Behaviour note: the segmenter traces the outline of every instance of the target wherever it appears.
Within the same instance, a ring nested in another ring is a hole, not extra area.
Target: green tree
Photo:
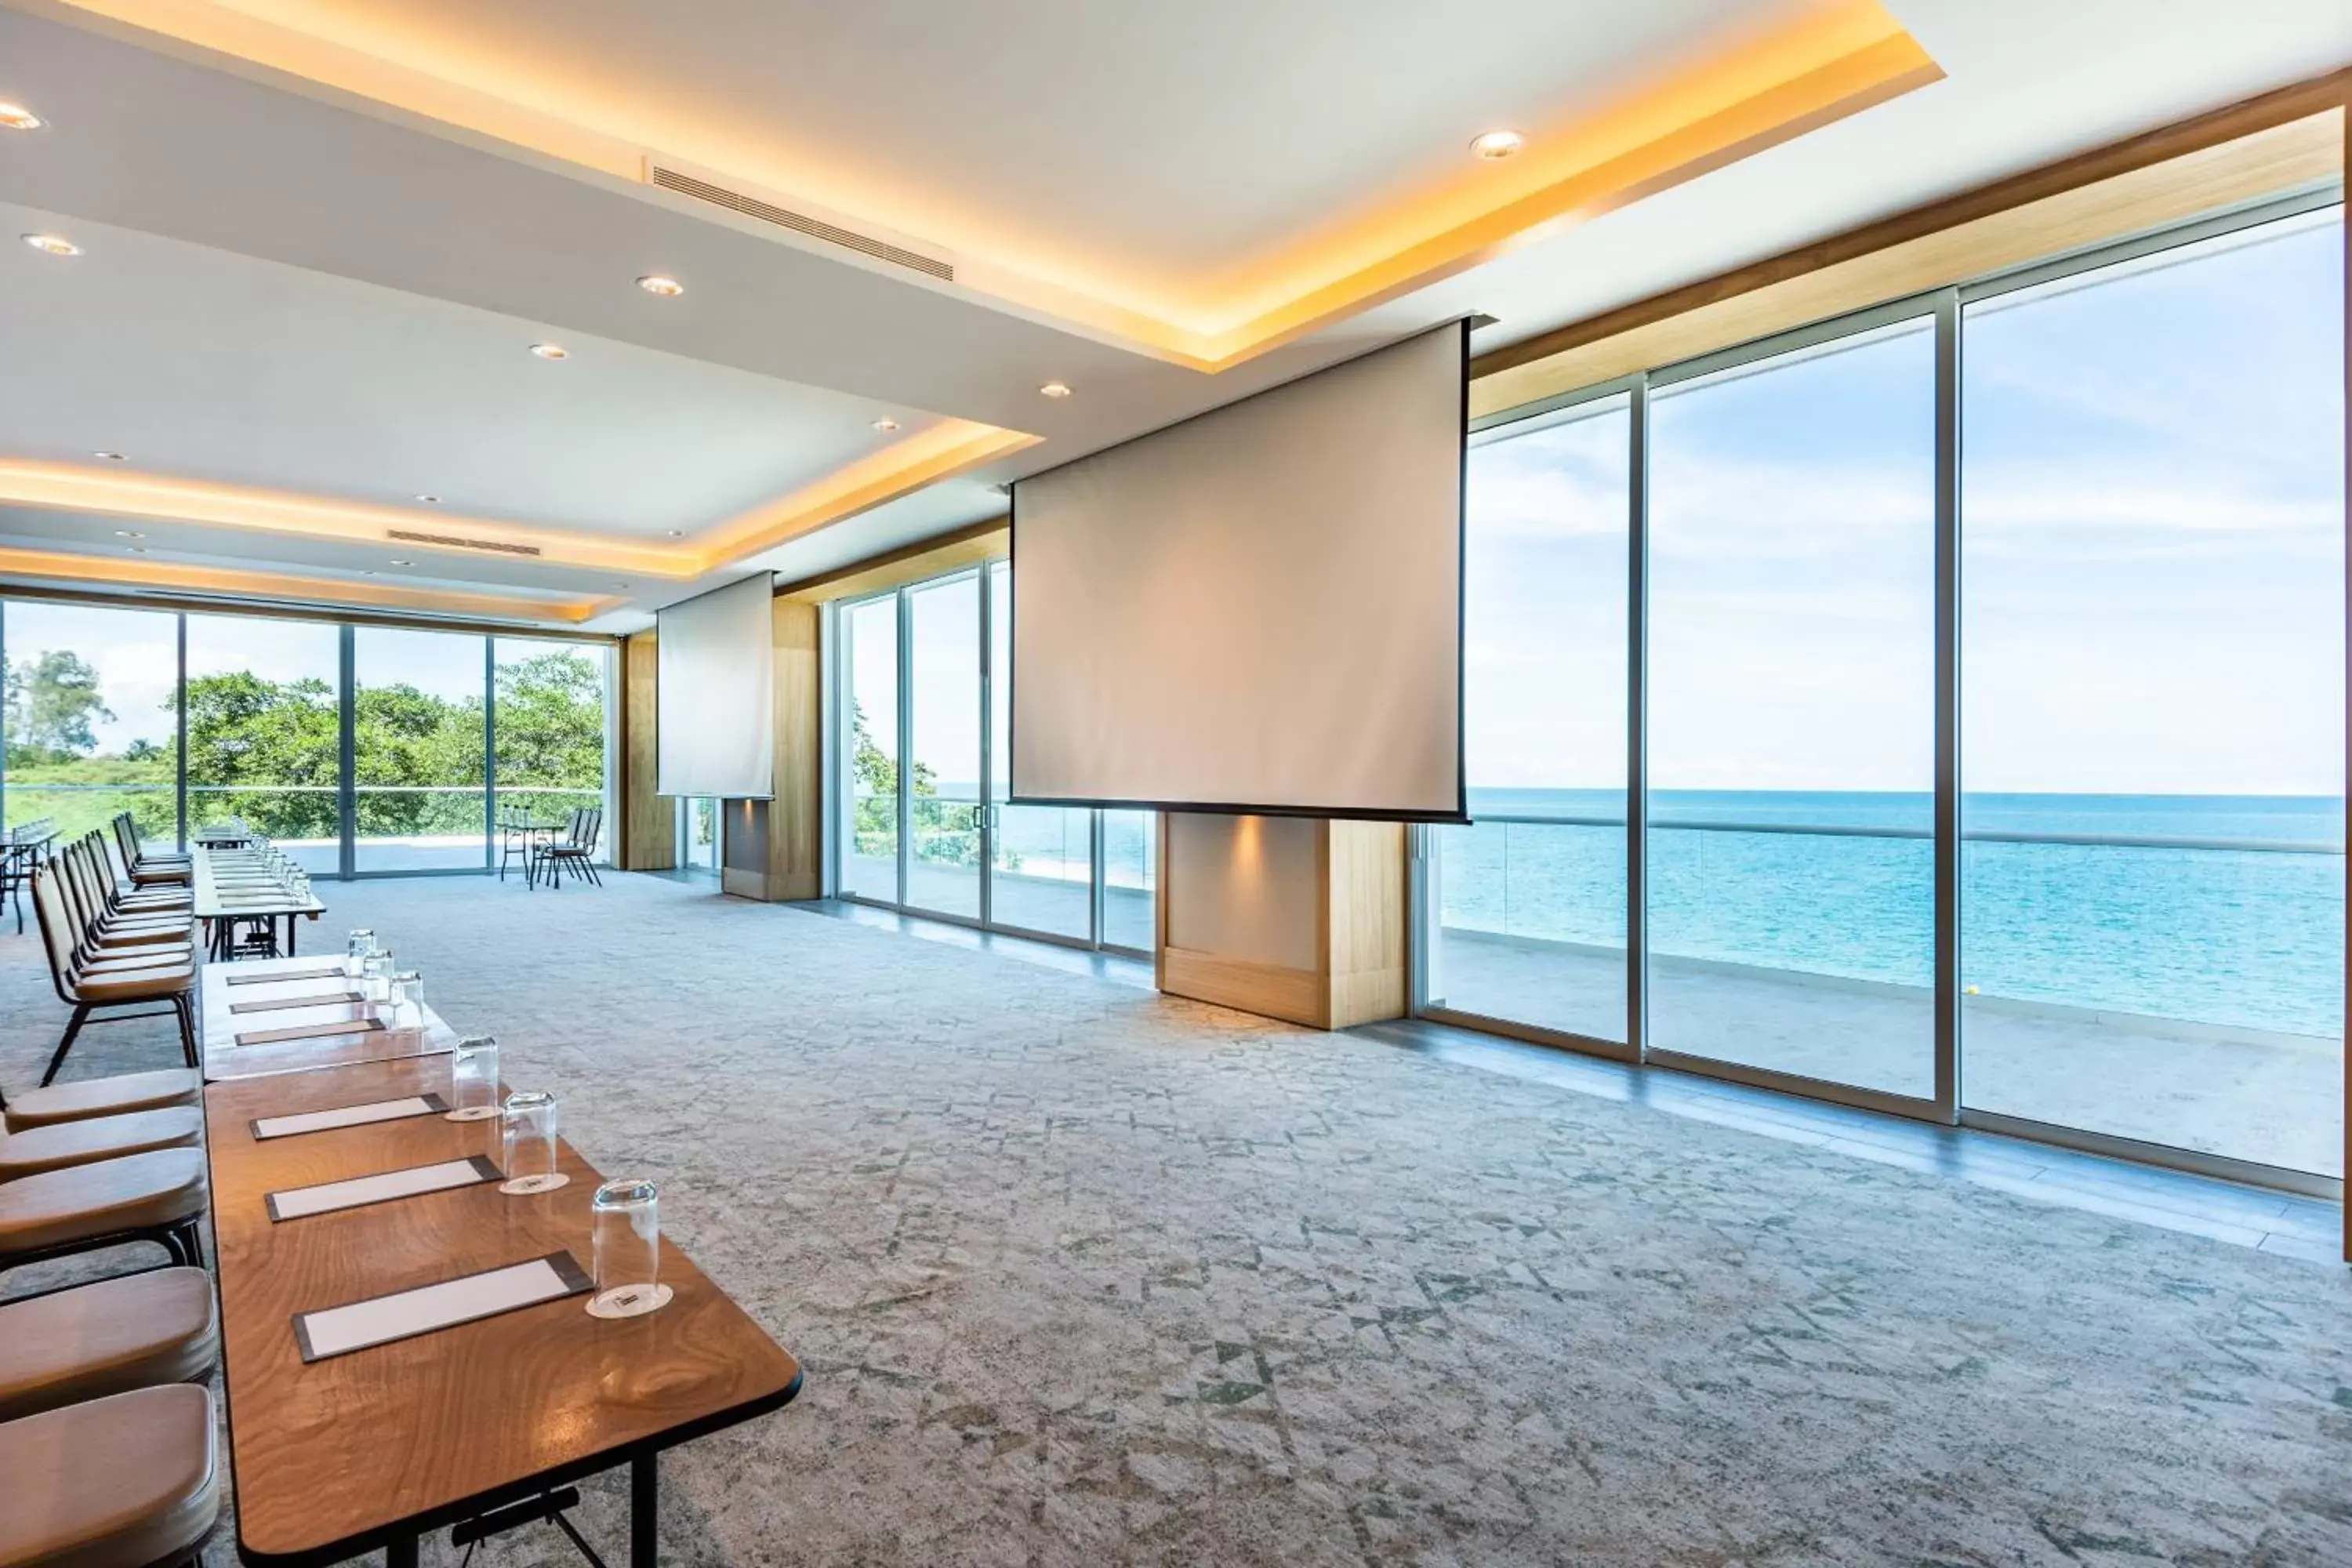
[[[97,668],[69,650],[50,649],[10,665],[5,673],[5,742],[13,764],[35,764],[89,755],[98,748],[92,722],[110,722],[116,717],[103,701]]]
[[[335,693],[329,682],[316,678],[276,683],[246,670],[192,678],[187,682],[187,767],[191,786],[237,789],[239,793],[216,797],[220,814],[236,814],[272,837],[325,838],[336,834],[341,729]],[[192,806],[192,816],[214,816],[208,806]]]

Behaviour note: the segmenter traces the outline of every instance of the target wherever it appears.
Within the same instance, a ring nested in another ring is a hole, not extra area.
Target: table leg
[[[657,1568],[658,1450],[647,1450],[631,1460],[631,1568]]]
[[[416,1568],[418,1561],[418,1537],[414,1534],[394,1537],[386,1545],[386,1568]]]
[[[287,942],[284,955],[289,959],[296,955],[296,931],[299,917],[289,913],[287,917]]]

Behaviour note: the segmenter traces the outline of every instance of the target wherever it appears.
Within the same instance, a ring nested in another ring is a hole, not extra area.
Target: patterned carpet
[[[534,894],[466,879],[328,886],[329,934],[365,922],[423,972],[436,1008],[502,1037],[510,1080],[559,1093],[570,1137],[604,1168],[660,1179],[666,1226],[810,1367],[804,1396],[782,1414],[677,1451],[666,1465],[665,1554],[675,1563],[2352,1563],[2352,1276],[1425,1058],[1369,1039],[1290,1029],[1087,978],[646,878],[612,877],[606,889]],[[37,1077],[58,1015],[29,940],[0,937],[0,1083]],[[163,1063],[171,1048],[149,1024],[95,1033],[75,1074]],[[539,1525],[485,1548],[484,1566],[571,1560],[552,1530]],[[582,1510],[583,1528],[618,1552],[624,1520],[609,1486]]]

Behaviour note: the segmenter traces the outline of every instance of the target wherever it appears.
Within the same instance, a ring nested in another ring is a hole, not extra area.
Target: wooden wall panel
[[[676,803],[656,795],[657,738],[656,722],[657,652],[656,633],[647,631],[625,638],[622,647],[622,759],[620,805],[623,830],[617,840],[623,868],[636,870],[669,869],[676,866]]]
[[[820,609],[816,605],[779,597],[773,604],[774,763],[774,795],[768,820],[768,897],[776,900],[808,900],[823,896],[823,771]]]
[[[1407,827],[1397,823],[1336,821],[1330,823],[1326,888],[1329,1027],[1343,1028],[1362,1023],[1403,1016],[1407,1010],[1409,978]]]

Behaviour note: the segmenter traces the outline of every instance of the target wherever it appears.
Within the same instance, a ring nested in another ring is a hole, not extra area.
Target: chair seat
[[[184,959],[175,963],[147,968],[76,973],[71,987],[78,1001],[98,1005],[167,997],[188,991],[194,984],[194,967]]]
[[[28,1090],[9,1100],[5,1115],[6,1128],[12,1132],[89,1119],[176,1106],[195,1106],[202,1096],[202,1076],[194,1069],[173,1068],[84,1079]]]
[[[0,1307],[0,1423],[134,1389],[203,1380],[217,1362],[218,1338],[209,1277],[200,1268],[177,1267],[120,1276]]]
[[[49,1248],[120,1233],[167,1227],[202,1214],[206,1199],[203,1155],[194,1149],[171,1149],[111,1159],[0,1184],[0,1257]]]
[[[202,1112],[192,1107],[174,1107],[89,1119],[0,1134],[0,1183],[103,1160],[170,1148],[200,1146],[204,1129]],[[0,1352],[5,1352],[5,1336],[0,1336]]]
[[[212,1397],[202,1386],[178,1384],[135,1390],[0,1424],[0,1474],[8,1478],[9,1507],[0,1510],[0,1568],[141,1568],[186,1558],[204,1541],[217,1521],[221,1500],[217,1441]]]
[[[142,885],[152,883],[187,883],[192,878],[192,867],[173,868],[142,864],[130,868],[133,880]]]

